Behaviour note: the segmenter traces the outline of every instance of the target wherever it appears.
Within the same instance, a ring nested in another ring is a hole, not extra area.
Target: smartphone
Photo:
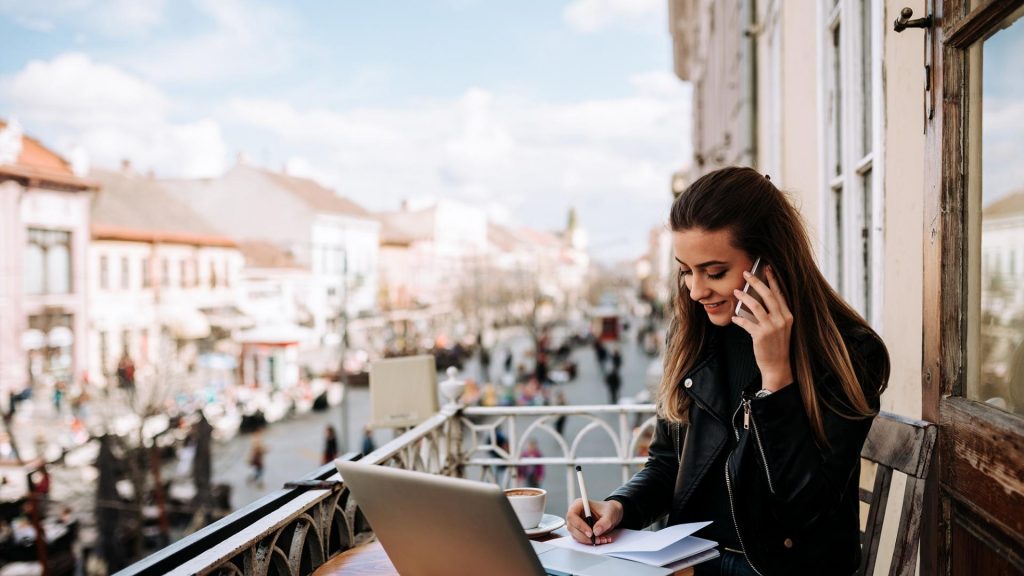
[[[736,305],[735,315],[749,320],[757,324],[757,320],[753,313],[741,301]],[[751,270],[751,274],[767,284],[767,278],[765,270],[766,266],[761,267],[761,259],[759,256],[754,262]],[[748,281],[743,288],[743,292],[750,295],[754,298],[764,307],[764,302],[757,290],[752,288]]]

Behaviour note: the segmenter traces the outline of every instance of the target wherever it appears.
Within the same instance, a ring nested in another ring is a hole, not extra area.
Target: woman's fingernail
[[[743,293],[740,290],[736,289],[734,289],[734,294],[735,296],[739,296]]]
[[[749,271],[743,271],[743,274],[744,278],[749,278],[751,275]]]

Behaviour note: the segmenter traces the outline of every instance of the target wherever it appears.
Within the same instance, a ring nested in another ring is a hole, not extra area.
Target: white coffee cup
[[[505,493],[523,529],[531,529],[538,526],[543,516],[546,504],[546,490],[538,488],[525,488],[506,488]]]

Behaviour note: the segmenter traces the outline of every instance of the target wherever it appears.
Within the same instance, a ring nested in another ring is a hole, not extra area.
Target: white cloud
[[[179,36],[154,42],[144,49],[124,57],[124,64],[145,77],[160,82],[200,82],[252,75],[268,75],[286,69],[291,61],[293,50],[289,32],[294,28],[293,18],[280,5],[234,0],[196,0],[199,9],[206,17],[210,26],[198,34]]]
[[[90,165],[113,168],[126,158],[143,171],[153,170],[162,175],[194,177],[219,175],[224,169],[226,152],[219,124],[208,118],[182,123],[173,123],[168,118],[172,110],[169,99],[156,87],[113,66],[97,63],[83,54],[65,54],[48,61],[32,61],[21,71],[10,77],[0,78],[0,99],[8,103],[10,112],[21,120],[28,133],[44,133],[49,137],[48,144],[69,157],[82,158],[80,149],[86,151]]]
[[[639,23],[645,23],[656,22],[667,17],[667,8],[665,0],[575,0],[563,9],[563,16],[568,25],[575,30],[586,33],[595,33],[606,29],[614,25],[635,25]],[[664,30],[663,26],[658,30]]]
[[[167,114],[168,101],[158,89],[112,66],[95,63],[85,54],[71,53],[58,56],[50,61],[33,60],[20,72],[0,84],[5,96],[14,102],[23,118],[50,123],[59,122],[78,127],[93,125],[123,126],[141,123],[150,125]]]
[[[146,35],[163,21],[165,12],[166,0],[52,0],[29,2],[21,0],[0,0],[0,14],[10,16],[21,26],[34,31],[48,32],[65,23],[84,27],[92,31],[115,37],[129,37]]]
[[[289,170],[314,177],[371,209],[396,209],[402,199],[448,197],[482,206],[497,218],[543,227],[563,226],[568,206],[575,205],[599,246],[603,234],[645,239],[645,231],[666,218],[670,176],[689,155],[689,90],[677,81],[674,89],[659,72],[635,77],[632,97],[559,104],[501,97],[479,88],[469,89],[457,100],[425,102],[398,108],[367,108],[344,111],[304,109],[285,101],[236,99],[229,103],[230,122],[268,130],[285,149],[301,155],[301,161],[288,162]],[[625,256],[638,254],[642,247],[620,243]]]

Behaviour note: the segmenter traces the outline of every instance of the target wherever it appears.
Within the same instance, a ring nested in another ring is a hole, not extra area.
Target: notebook
[[[338,460],[336,465],[343,479],[398,572],[404,576],[451,576],[487,574],[493,576],[536,576],[548,574],[558,576],[670,576],[673,570],[616,558],[584,553],[543,543],[529,541],[501,488],[493,484],[428,474],[381,466]]]
[[[595,548],[575,541],[563,531],[558,532],[564,537],[547,542],[552,545],[582,552],[613,556],[656,566],[669,566],[679,568],[698,563],[717,556],[716,542],[694,536],[695,532],[711,524],[711,522],[699,522],[670,526],[658,531],[644,531],[625,529],[614,530],[611,534],[614,541]]]

